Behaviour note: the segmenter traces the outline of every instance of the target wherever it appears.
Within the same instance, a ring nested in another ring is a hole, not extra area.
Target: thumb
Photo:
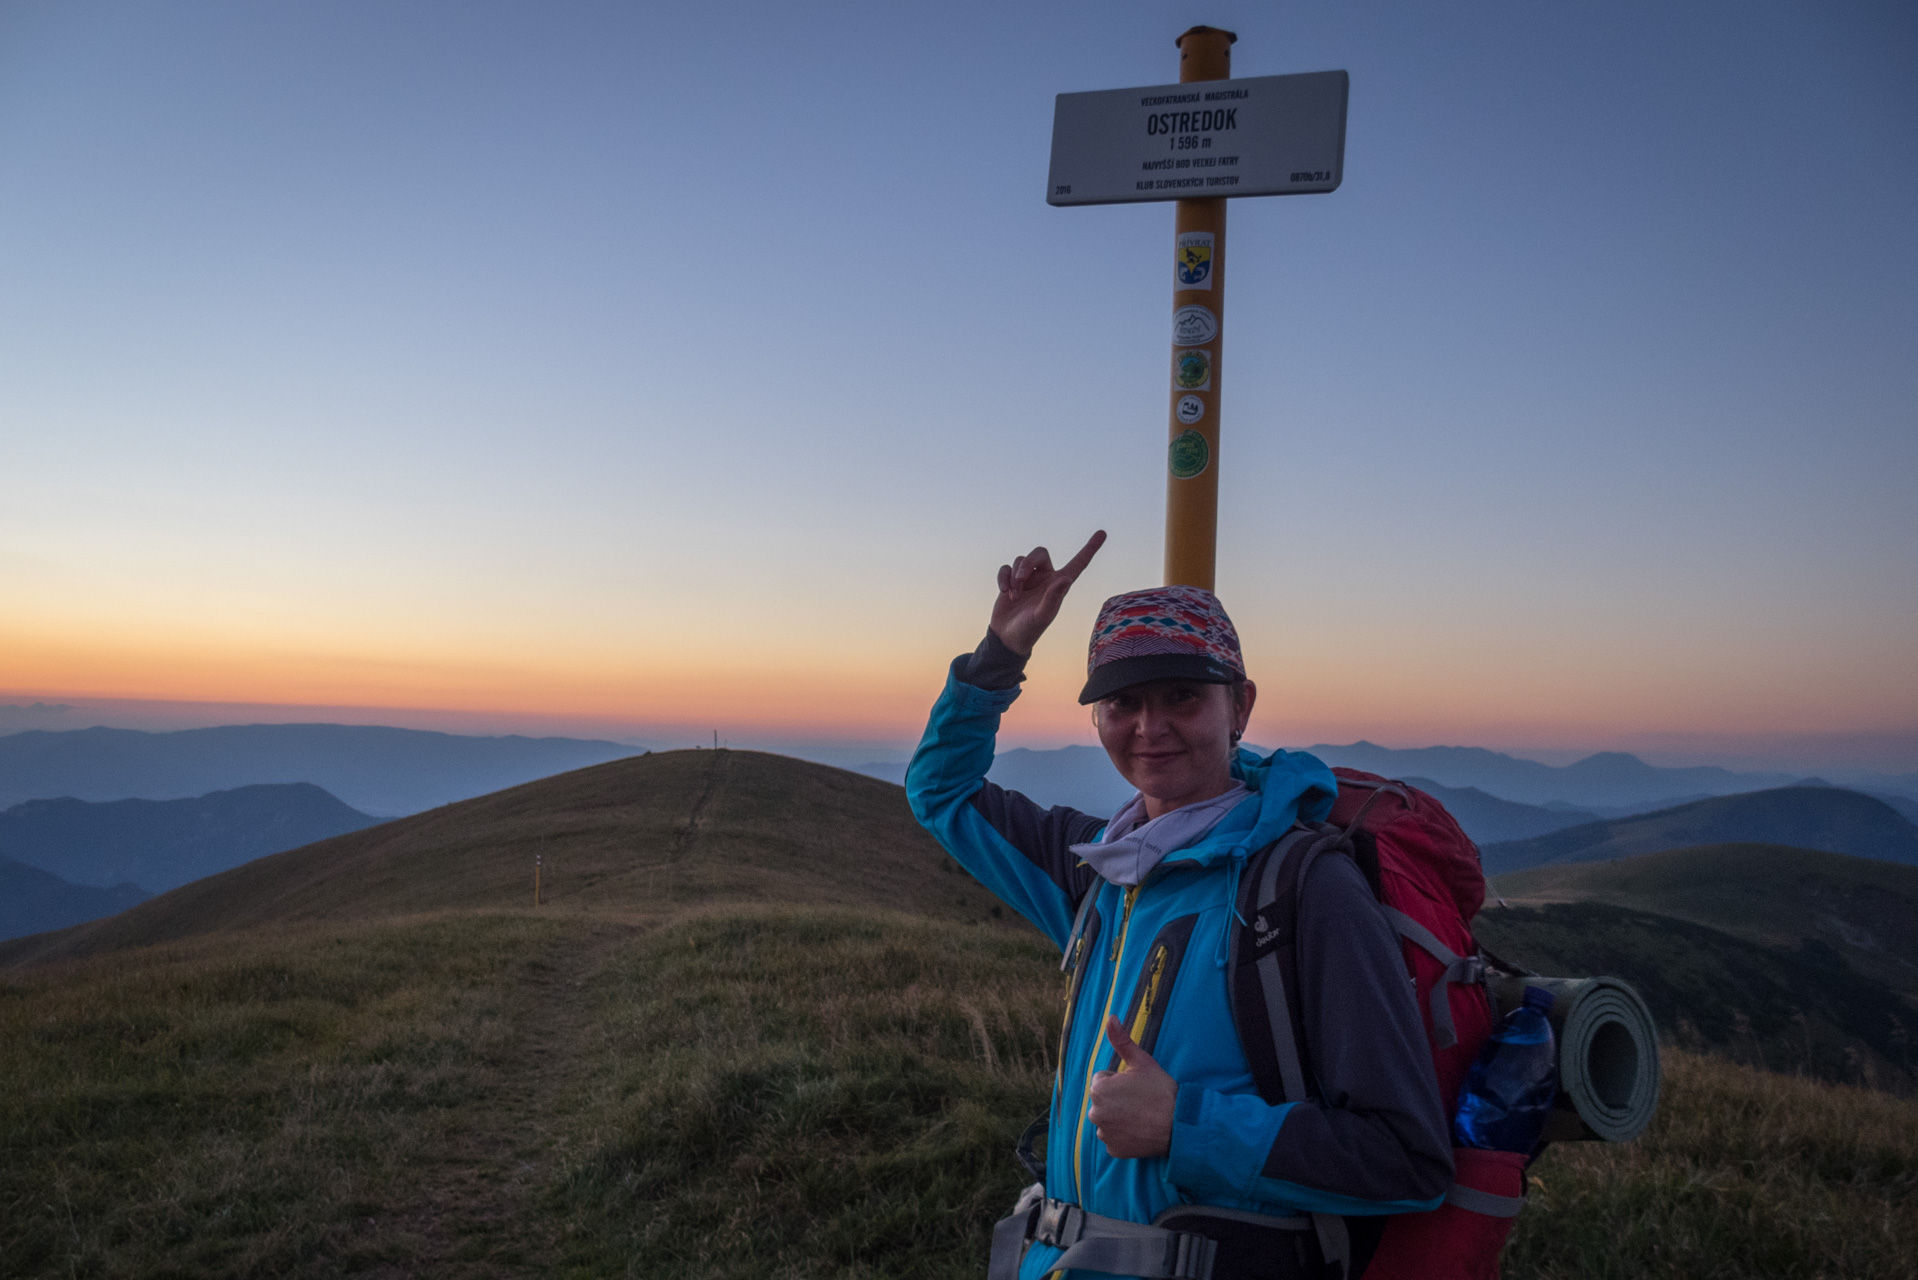
[[[1117,1017],[1108,1015],[1104,1029],[1107,1038],[1125,1068],[1140,1069],[1157,1069],[1157,1064],[1150,1054],[1135,1042]]]

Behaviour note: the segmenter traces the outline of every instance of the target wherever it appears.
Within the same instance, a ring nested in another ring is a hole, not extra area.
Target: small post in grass
[[[535,861],[535,906],[541,905],[541,872],[543,864],[543,854],[536,854]]]

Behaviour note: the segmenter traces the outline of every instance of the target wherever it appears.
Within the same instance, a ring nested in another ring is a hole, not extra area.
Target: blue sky
[[[946,658],[978,638],[997,562],[1105,526],[1114,538],[1065,612],[1007,732],[1035,746],[1090,738],[1071,694],[1098,598],[1158,580],[1170,208],[1051,209],[1042,202],[1053,94],[1174,80],[1173,36],[1197,21],[1237,30],[1236,75],[1346,68],[1352,83],[1344,186],[1334,195],[1234,202],[1228,241],[1220,586],[1266,692],[1253,734],[1270,741],[1468,742],[1540,752],[1626,747],[1654,756],[1918,769],[1918,236],[1918,18],[1908,6],[1035,4],[969,6],[0,4],[0,592],[0,702],[113,706],[350,707],[355,717],[671,737],[718,725],[733,738],[909,744]]]

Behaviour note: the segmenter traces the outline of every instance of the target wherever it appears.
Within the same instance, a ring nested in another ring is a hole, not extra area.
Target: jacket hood
[[[1240,747],[1231,769],[1234,778],[1244,783],[1252,793],[1196,843],[1165,855],[1165,863],[1188,861],[1206,865],[1224,858],[1248,856],[1276,840],[1297,821],[1322,821],[1330,814],[1337,794],[1337,780],[1327,765],[1309,753],[1278,750],[1264,757]]]

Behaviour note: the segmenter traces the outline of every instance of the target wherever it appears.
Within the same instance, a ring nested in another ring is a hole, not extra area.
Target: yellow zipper
[[[1073,1164],[1076,1201],[1083,1207],[1085,1203],[1082,1182],[1081,1158],[1083,1150],[1083,1134],[1089,1106],[1089,1096],[1093,1065],[1097,1057],[1099,1040],[1104,1034],[1103,1027],[1111,1012],[1112,1001],[1117,989],[1116,976],[1122,963],[1131,912],[1139,887],[1135,885],[1126,889],[1121,928],[1112,966],[1113,978],[1088,1059],[1079,1117],[1075,1133],[1074,1157]]]
[[[1149,959],[1150,975],[1146,989],[1128,1033],[1135,1043],[1142,1043],[1150,1015],[1156,1003],[1170,948],[1161,943]],[[1126,1069],[1121,1062],[1120,1070]]]

